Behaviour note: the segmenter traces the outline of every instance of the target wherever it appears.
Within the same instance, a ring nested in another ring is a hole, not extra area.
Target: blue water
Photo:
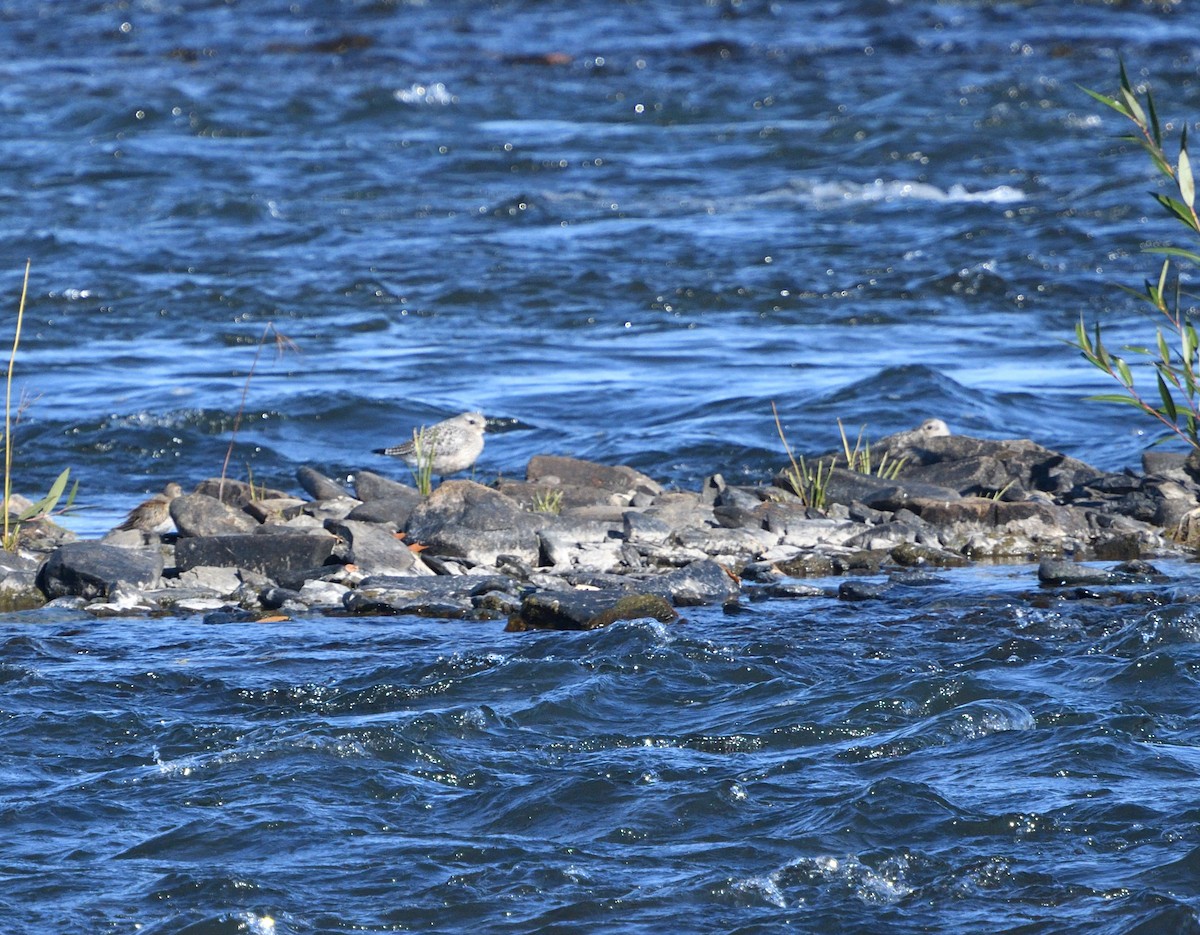
[[[938,416],[959,433],[1031,438],[1110,470],[1134,465],[1157,434],[1133,412],[1080,401],[1111,388],[1066,345],[1078,316],[1101,317],[1117,342],[1148,338],[1138,303],[1115,288],[1156,272],[1142,245],[1179,237],[1151,200],[1153,170],[1078,85],[1113,90],[1119,56],[1153,88],[1172,133],[1200,116],[1200,23],[1184,3],[814,2],[230,2],[0,3],[0,309],[10,334],[26,258],[33,266],[17,369],[16,489],[35,496],[70,465],[88,509],[63,520],[85,536],[107,530],[150,490],[219,474],[252,366],[229,473],[290,490],[302,463],[343,478],[362,468],[396,470],[369,453],[434,418],[480,408],[494,421],[476,479],[520,476],[530,455],[549,452],[630,464],[685,490],[716,470],[733,482],[764,482],[782,463],[771,402],[799,451],[832,448],[839,418],[875,437]],[[492,625],[333,618],[249,627],[29,615],[3,622],[0,919],[9,931],[269,932],[423,930],[751,931],[1184,932],[1197,930],[1197,760],[1190,707],[1197,667],[1185,565],[1179,591],[1166,606],[1049,606],[1024,594],[1030,570],[955,573],[952,584],[872,608],[821,601],[759,605],[740,618],[700,610],[682,628],[630,624],[587,635],[504,635]],[[254,355],[269,322],[299,350]]]
[[[0,771],[0,824],[5,830],[0,911],[7,931],[236,933],[429,931],[750,932],[1199,932],[1200,738],[1194,711],[1200,665],[1200,615],[1191,599],[1200,575],[1180,564],[1157,606],[1028,599],[1036,578],[1028,566],[947,572],[939,586],[909,587],[886,603],[852,604],[824,598],[751,604],[737,617],[700,609],[682,623],[632,622],[589,633],[503,634],[495,624],[386,619],[302,619],[286,624],[206,625],[196,620],[87,622],[48,612],[1,630],[5,766]]]

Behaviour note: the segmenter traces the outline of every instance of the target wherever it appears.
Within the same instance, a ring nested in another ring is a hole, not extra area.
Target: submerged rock
[[[617,621],[649,618],[668,623],[678,618],[678,614],[663,597],[650,594],[630,594],[617,590],[600,592],[576,591],[532,594],[523,599],[519,610],[510,617],[506,629],[511,632],[534,630],[591,630],[607,626]]]

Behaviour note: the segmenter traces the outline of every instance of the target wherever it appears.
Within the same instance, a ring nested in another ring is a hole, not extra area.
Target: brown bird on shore
[[[153,496],[131,510],[125,520],[115,528],[119,530],[138,530],[148,532],[162,531],[171,522],[169,510],[171,501],[183,493],[181,486],[173,482],[166,485],[162,493]]]

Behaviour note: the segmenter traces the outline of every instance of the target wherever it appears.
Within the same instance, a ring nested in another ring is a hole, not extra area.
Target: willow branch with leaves
[[[1157,323],[1154,347],[1125,346],[1124,351],[1148,360],[1155,375],[1157,399],[1149,398],[1136,386],[1134,372],[1126,359],[1104,346],[1101,326],[1096,322],[1090,332],[1082,318],[1077,324],[1075,345],[1089,362],[1121,384],[1122,392],[1092,396],[1094,400],[1134,406],[1153,418],[1190,445],[1200,450],[1200,401],[1200,345],[1177,271],[1172,279],[1172,258],[1200,265],[1200,253],[1176,247],[1153,247],[1146,250],[1166,257],[1155,279],[1146,279],[1142,290],[1120,287],[1154,308]],[[1179,153],[1173,165],[1166,151],[1163,132],[1151,92],[1146,91],[1141,100],[1130,82],[1122,62],[1118,95],[1112,96],[1082,88],[1092,98],[1120,114],[1134,125],[1136,131],[1120,138],[1144,148],[1158,172],[1167,179],[1171,194],[1151,193],[1168,214],[1187,227],[1193,236],[1200,235],[1200,223],[1195,204],[1195,182],[1187,147],[1186,125],[1181,134]]]

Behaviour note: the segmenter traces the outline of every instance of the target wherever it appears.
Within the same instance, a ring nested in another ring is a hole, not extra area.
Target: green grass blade
[[[64,491],[70,474],[70,469],[66,468],[56,479],[45,496],[20,513],[18,517],[19,522],[46,515],[53,511]]]
[[[1200,265],[1200,254],[1180,248],[1170,247],[1147,247],[1144,252],[1177,257]]]

